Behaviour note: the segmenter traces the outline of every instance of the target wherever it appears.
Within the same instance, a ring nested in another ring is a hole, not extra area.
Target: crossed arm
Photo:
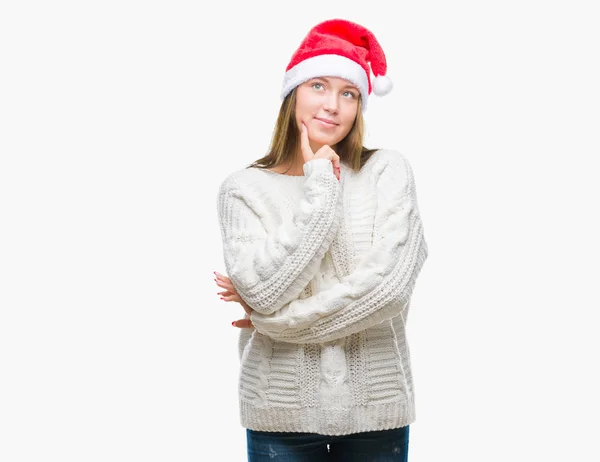
[[[406,159],[399,155],[387,155],[382,165],[378,165],[377,196],[374,243],[369,253],[358,262],[355,269],[333,286],[306,299],[295,299],[268,315],[249,310],[245,319],[235,322],[240,327],[253,326],[260,332],[274,339],[294,343],[319,343],[334,340],[368,328],[397,316],[407,307],[418,275],[427,257],[428,252],[416,199],[416,191],[411,167]]]
[[[267,315],[276,311],[298,296],[317,272],[322,258],[338,230],[341,212],[341,188],[333,170],[331,160],[319,158],[304,163],[305,180],[303,184],[304,196],[297,204],[291,219],[285,219],[275,225],[266,204],[272,200],[268,196],[273,191],[255,186],[260,180],[254,177],[230,178],[220,186],[217,205],[223,244],[225,266],[233,289],[254,311]]]

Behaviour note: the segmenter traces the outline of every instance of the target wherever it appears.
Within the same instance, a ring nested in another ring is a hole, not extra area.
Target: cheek
[[[312,113],[312,106],[310,102],[307,98],[303,98],[298,100],[296,104],[295,111],[298,117],[302,117],[303,118]]]
[[[300,88],[297,93],[296,103],[296,107],[305,110],[314,107],[317,102],[317,99],[314,94],[310,94],[312,93],[303,87],[300,91]]]
[[[341,131],[340,135],[342,139],[346,137],[348,135],[352,128],[352,124],[350,122],[350,124],[344,127],[342,133]]]
[[[356,119],[356,111],[352,110],[344,117],[343,126],[345,132],[349,132],[351,129]]]

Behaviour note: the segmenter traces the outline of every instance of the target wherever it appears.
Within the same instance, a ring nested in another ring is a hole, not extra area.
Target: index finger
[[[232,325],[239,328],[252,328],[254,327],[250,319],[245,318],[233,322]]]
[[[314,155],[311,148],[310,149],[310,144],[308,134],[308,129],[305,124],[301,121],[301,149],[303,156],[305,162],[311,160]]]

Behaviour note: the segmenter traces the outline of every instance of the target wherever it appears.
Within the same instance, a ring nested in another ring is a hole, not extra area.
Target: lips
[[[329,119],[321,118],[315,118],[315,119],[325,123],[329,124],[333,126],[338,125],[337,123]]]

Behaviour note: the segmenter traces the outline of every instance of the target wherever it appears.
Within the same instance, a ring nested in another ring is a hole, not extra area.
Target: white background
[[[368,146],[401,150],[412,163],[430,254],[416,286],[408,327],[417,395],[417,420],[411,427],[410,462],[599,461],[598,324],[599,296],[598,158],[600,154],[600,22],[594,1],[568,1],[231,2],[105,0],[101,2],[3,2],[0,8],[0,459],[4,461],[245,461],[245,435],[237,416],[237,331],[229,322],[242,316],[241,306],[220,302],[212,271],[224,271],[216,209],[216,191],[223,177],[266,153],[279,106],[279,92],[285,66],[308,29],[322,20],[339,17],[360,22],[375,33],[387,55],[394,91],[383,99],[372,95],[366,115]]]

